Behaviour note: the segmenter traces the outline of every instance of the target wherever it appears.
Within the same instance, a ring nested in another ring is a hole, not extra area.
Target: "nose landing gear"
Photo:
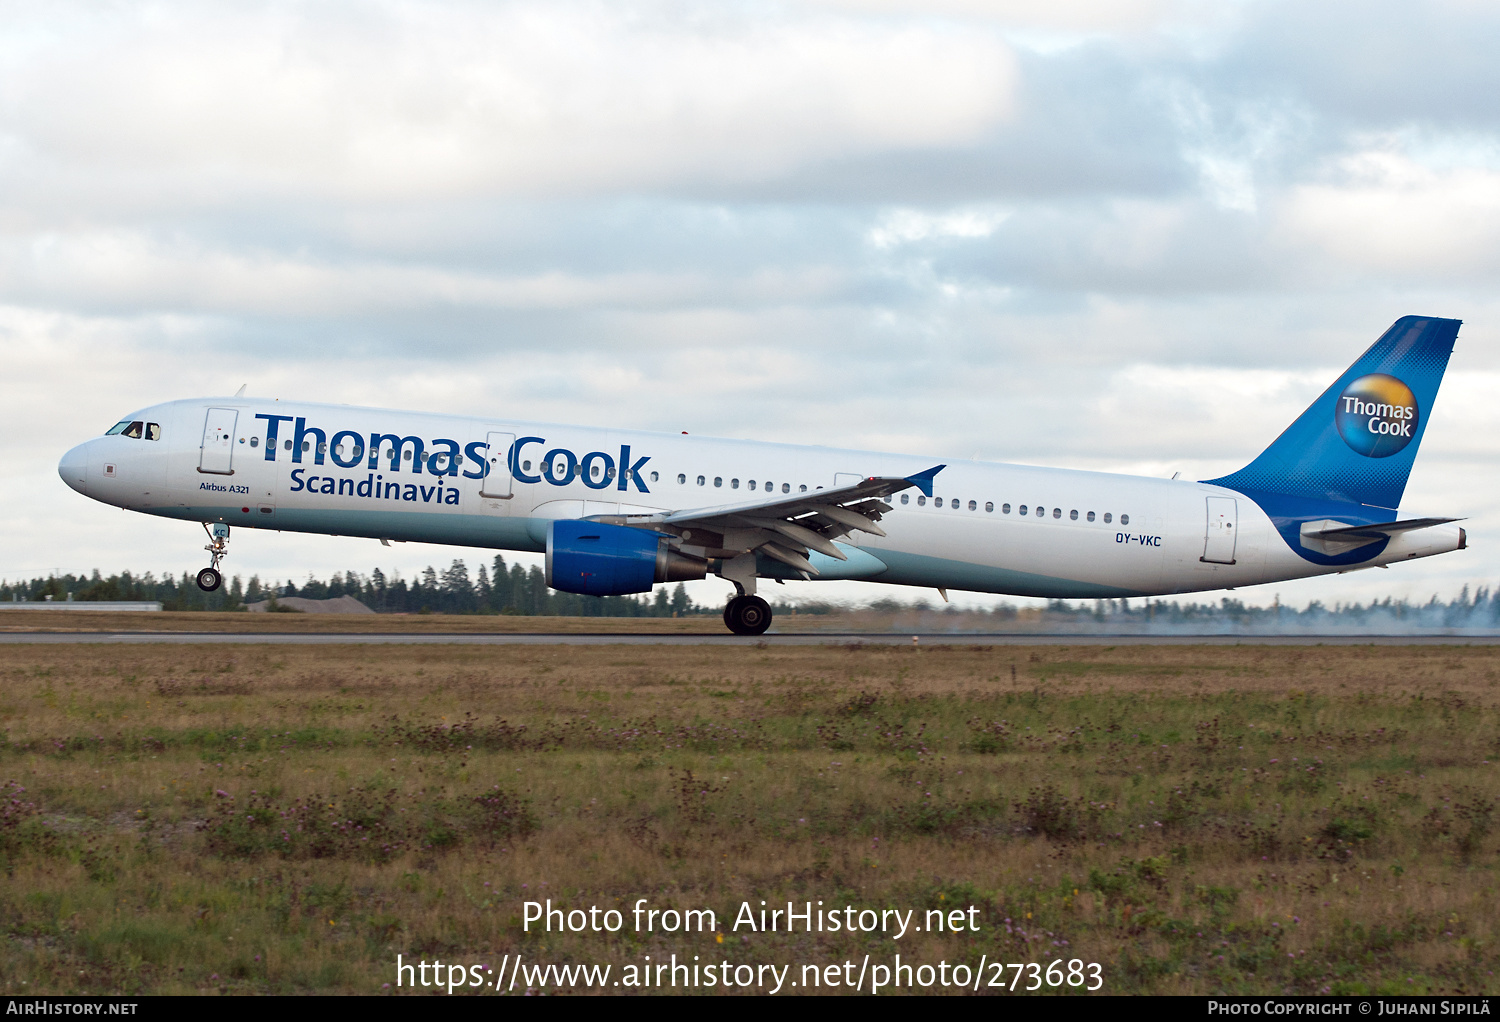
[[[230,534],[230,526],[226,523],[204,523],[204,528],[210,539],[210,544],[204,548],[211,555],[211,566],[203,569],[197,574],[196,581],[199,588],[206,592],[214,592],[222,586],[223,578],[220,568],[221,561],[227,554],[227,545]]]

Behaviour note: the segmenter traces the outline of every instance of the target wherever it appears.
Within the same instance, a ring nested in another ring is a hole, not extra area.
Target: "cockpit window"
[[[153,441],[159,440],[161,436],[161,428],[159,423],[149,423],[138,420],[123,420],[107,431],[106,435],[120,435],[134,439],[145,439]]]

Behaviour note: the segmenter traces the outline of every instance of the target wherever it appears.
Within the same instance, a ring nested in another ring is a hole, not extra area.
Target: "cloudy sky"
[[[564,421],[1202,478],[1240,467],[1399,315],[1417,312],[1466,320],[1405,501],[1414,510],[1470,517],[1471,551],[1397,569],[1276,586],[1285,601],[1428,595],[1499,577],[1500,297],[1500,6],[1478,2],[827,0],[807,3],[357,2],[63,3],[0,5],[0,455],[6,468],[0,577],[86,570],[195,571],[204,559],[197,528],[111,510],[71,493],[54,472],[59,454],[136,407],[171,398],[230,392]],[[285,578],[378,566],[410,573],[472,552],[249,532],[236,535],[229,570]],[[851,599],[877,588],[817,589]]]

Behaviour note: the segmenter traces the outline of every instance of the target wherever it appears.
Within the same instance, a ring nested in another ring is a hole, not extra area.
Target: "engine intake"
[[[552,589],[592,596],[620,595],[647,592],[657,583],[704,579],[707,571],[707,563],[670,549],[670,537],[650,530],[570,519],[552,521],[548,527],[546,547],[546,582]]]

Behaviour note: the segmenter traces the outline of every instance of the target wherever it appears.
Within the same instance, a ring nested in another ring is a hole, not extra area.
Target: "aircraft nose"
[[[77,492],[86,495],[86,484],[88,461],[87,445],[83,444],[75,447],[64,454],[58,465],[58,472],[63,481]]]

